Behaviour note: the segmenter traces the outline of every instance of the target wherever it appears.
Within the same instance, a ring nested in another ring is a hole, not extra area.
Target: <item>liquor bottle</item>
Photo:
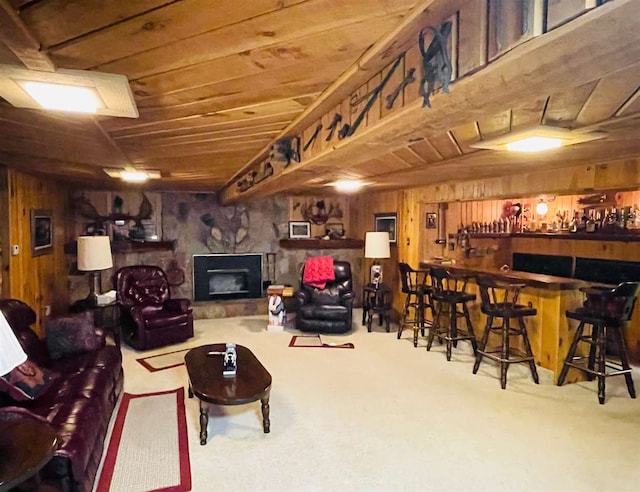
[[[593,210],[591,210],[590,209],[588,218],[586,222],[585,231],[588,233],[594,233],[596,230],[596,220],[594,216]]]

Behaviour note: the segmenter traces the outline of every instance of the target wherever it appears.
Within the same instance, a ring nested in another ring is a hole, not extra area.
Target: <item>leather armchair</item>
[[[354,296],[350,263],[345,261],[334,261],[334,268],[335,280],[327,282],[325,288],[321,289],[302,283],[299,290],[294,295],[298,308],[296,316],[296,328],[304,332],[343,333],[352,330],[352,308]]]
[[[117,296],[122,308],[122,324],[123,338],[129,345],[138,350],[144,350],[181,342],[193,336],[193,318],[189,299],[171,299],[169,286],[165,273],[160,267],[147,265],[121,267],[116,273],[114,279]]]

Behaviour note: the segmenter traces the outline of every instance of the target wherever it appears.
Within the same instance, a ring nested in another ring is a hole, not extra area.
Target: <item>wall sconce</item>
[[[555,196],[551,195],[546,196],[539,197],[539,201],[536,205],[535,210],[537,215],[544,217],[548,212],[548,202],[551,202],[555,200]]]
[[[547,214],[548,210],[548,206],[546,202],[541,199],[540,198],[540,202],[536,204],[536,214],[543,217]]]

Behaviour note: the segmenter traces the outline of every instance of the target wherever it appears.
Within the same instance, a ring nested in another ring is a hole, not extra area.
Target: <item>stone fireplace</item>
[[[246,299],[253,299],[262,297],[262,254],[204,254],[193,256],[193,292],[195,301]]]

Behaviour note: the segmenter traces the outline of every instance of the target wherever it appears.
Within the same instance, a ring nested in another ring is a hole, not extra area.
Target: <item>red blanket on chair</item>
[[[323,256],[321,257],[312,257],[307,259],[305,264],[303,278],[303,283],[320,289],[324,289],[328,280],[335,280],[335,276],[333,262],[333,258],[329,256]]]

